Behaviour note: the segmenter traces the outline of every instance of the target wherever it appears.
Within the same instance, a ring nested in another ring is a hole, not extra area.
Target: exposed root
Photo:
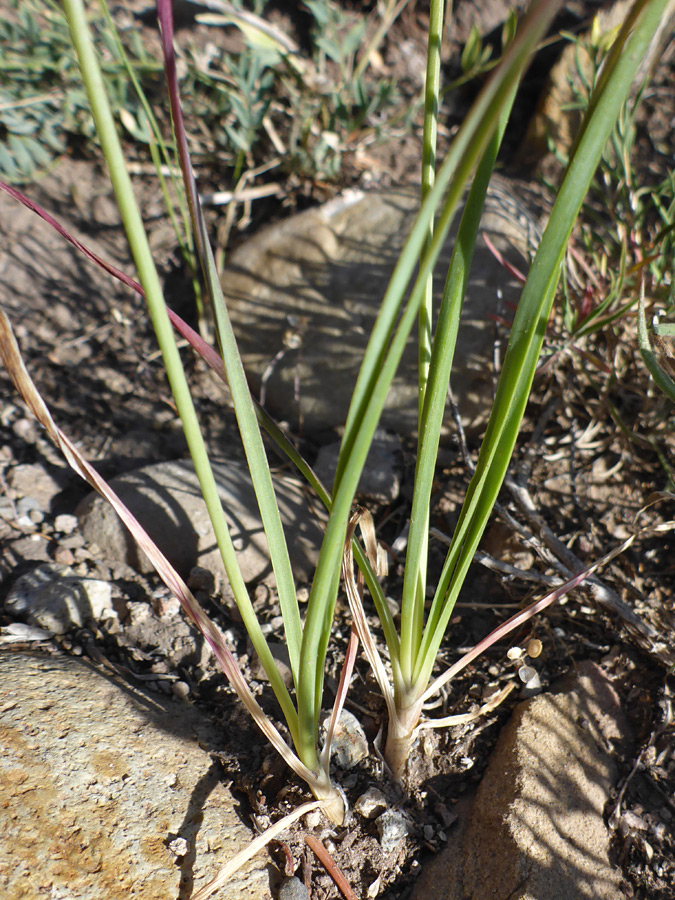
[[[346,900],[357,900],[356,895],[342,873],[337,866],[327,850],[321,842],[315,837],[311,835],[305,835],[304,838],[306,844],[313,852],[320,861]]]

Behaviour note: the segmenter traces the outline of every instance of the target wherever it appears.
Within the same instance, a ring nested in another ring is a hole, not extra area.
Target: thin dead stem
[[[265,847],[271,841],[279,836],[282,832],[303,815],[320,807],[322,801],[315,800],[302,805],[267,829],[230,860],[213,879],[192,896],[191,900],[206,900],[248,861]]]

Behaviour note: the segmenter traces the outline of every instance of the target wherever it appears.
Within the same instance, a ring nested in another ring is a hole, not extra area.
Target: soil
[[[544,589],[531,579],[559,574],[563,548],[588,565],[624,540],[652,491],[671,489],[675,446],[672,408],[651,383],[638,354],[635,318],[629,314],[604,331],[577,342],[568,341],[559,314],[554,315],[545,346],[547,363],[538,374],[510,476],[529,491],[535,511],[524,512],[516,490],[503,489],[501,507],[483,541],[483,553],[517,568],[521,574],[503,574],[474,564],[459,601],[439,660],[439,670]],[[605,585],[646,625],[639,631],[614,607],[598,602],[598,591],[579,589],[484,655],[457,678],[433,716],[475,709],[488,689],[516,678],[507,650],[541,641],[541,653],[531,658],[544,688],[583,659],[597,660],[612,675],[634,729],[634,750],[618,762],[622,776],[606,810],[627,897],[675,899],[675,759],[671,639],[675,613],[674,537],[667,533],[638,541],[599,574]],[[182,457],[186,451],[141,299],[102,276],[47,228],[4,197],[0,201],[2,303],[14,325],[29,370],[59,424],[108,478],[144,463]],[[221,725],[225,744],[219,756],[224,774],[247,799],[251,823],[261,828],[304,791],[266,746],[213,663],[196,655],[187,625],[168,632],[163,613],[173,602],[158,579],[102,562],[93,546],[57,527],[57,516],[71,513],[89,489],[67,470],[0,371],[0,488],[0,602],[17,577],[41,561],[56,560],[113,583],[113,601],[121,614],[119,628],[78,630],[44,644],[86,657],[149,691],[174,691]],[[443,847],[455,802],[477,784],[501,727],[519,696],[516,691],[499,709],[471,724],[429,735],[416,753],[406,791],[402,795],[384,778],[376,756],[337,776],[351,803],[375,781],[413,822],[410,835],[391,859],[383,860],[375,827],[359,819],[323,839],[357,896],[365,896],[382,871],[378,896],[404,900],[426,859]],[[98,158],[74,151],[26,192],[121,267],[130,270],[128,251]],[[289,176],[281,199],[261,201],[232,240],[238,241],[257,226],[355,183],[414,182],[419,156],[419,124],[411,135],[368,150],[367,163],[355,152],[335,184],[314,184]],[[151,179],[138,178],[137,189],[171,304],[194,319],[190,294],[166,217]],[[673,104],[671,43],[647,100],[651,128],[639,130],[637,172],[663,167],[663,144],[672,138]],[[452,441],[441,453],[431,521],[440,533],[451,534],[477,448],[471,442],[467,459]],[[186,357],[191,383],[210,446],[235,446],[237,429],[226,397],[200,363]],[[211,592],[207,573],[194,572],[192,586],[226,634],[262,703],[274,710],[235,612]],[[360,657],[347,706],[359,716],[369,740],[376,741],[385,710],[365,660]],[[410,53],[423,47],[423,12],[412,6],[394,27],[382,51],[386,65],[409,72]],[[380,540],[390,548],[405,527],[414,461],[413,441],[405,448],[406,476],[399,501],[372,508]],[[279,868],[285,870],[289,849],[316,898],[338,897],[337,888],[305,849],[299,830],[291,841],[270,851]],[[349,632],[348,609],[341,597],[327,671],[327,707],[337,682]],[[275,597],[263,584],[255,594],[260,616],[270,634],[280,626]],[[27,522],[20,509],[22,498],[34,494],[41,480],[50,501]],[[657,524],[669,518],[670,499],[650,508],[640,522]],[[398,597],[402,572],[400,561],[392,557],[387,594]],[[432,570],[442,565],[443,544],[432,543]],[[317,441],[309,434],[301,438],[306,455],[317,454]],[[140,632],[133,622],[141,604],[145,623]],[[496,338],[506,343],[507,327],[495,324]],[[461,114],[461,98],[448,114],[450,123]],[[223,41],[225,32],[213,29],[207,39]],[[201,168],[201,183],[216,175]],[[197,38],[204,27],[187,23]],[[560,544],[551,546],[546,527]],[[658,152],[648,134],[658,134]],[[0,609],[0,626],[10,618]]]

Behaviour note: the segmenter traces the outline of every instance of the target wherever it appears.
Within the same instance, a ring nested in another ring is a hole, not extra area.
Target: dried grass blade
[[[36,214],[54,229],[66,240],[90,260],[144,297],[144,292],[140,284],[120,270],[100,257],[84,244],[77,239],[61,224],[44,209],[16,188],[0,180],[0,191],[4,192]]]
[[[343,554],[342,571],[344,583],[353,620],[354,627],[363,645],[367,657],[386,703],[390,719],[396,718],[396,708],[392,689],[389,678],[381,659],[375,641],[368,625],[362,601],[361,593],[354,575],[353,544],[354,532],[361,518],[365,515],[369,515],[362,509],[357,509],[350,518],[347,530]]]
[[[509,695],[516,687],[516,682],[511,682],[503,688],[488,701],[477,710],[473,712],[420,721],[415,733],[425,729],[448,727],[469,723],[489,713],[498,707]]]
[[[488,648],[587,580],[596,572],[630,547],[636,540],[675,530],[675,521],[671,520],[659,524],[638,529],[618,546],[556,589],[511,617],[494,630],[440,676],[433,681],[422,696],[422,702],[426,703],[447,683],[476,658],[484,653]],[[634,524],[648,508],[665,499],[674,500],[675,496],[668,492],[656,492],[649,497],[647,502],[635,516]]]
[[[336,725],[344,705],[349,686],[358,648],[359,639],[356,631],[352,630],[343,665],[334,704],[332,709],[324,746],[321,755],[321,766],[325,771],[329,771],[331,748]]]

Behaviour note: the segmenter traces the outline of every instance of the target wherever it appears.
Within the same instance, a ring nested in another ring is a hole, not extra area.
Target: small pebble
[[[152,663],[151,670],[153,674],[168,674],[170,671],[170,666],[166,660],[159,660]]]
[[[182,700],[188,700],[190,693],[190,689],[189,685],[185,682],[181,681],[177,681],[172,683],[171,687],[173,694]]]
[[[36,427],[32,419],[24,418],[18,420],[13,424],[12,428],[16,436],[24,440],[28,441],[34,433],[36,429]]]
[[[54,558],[55,562],[63,565],[70,566],[75,563],[75,558],[71,550],[66,547],[58,546],[55,551]]]
[[[357,799],[354,805],[355,811],[365,818],[369,819],[374,818],[386,809],[387,803],[385,796],[377,787],[370,787]]]
[[[215,579],[214,575],[211,571],[200,566],[195,566],[191,569],[187,583],[189,587],[192,591],[202,591],[210,595],[214,593],[215,589]]]
[[[173,617],[179,614],[181,606],[180,601],[175,597],[171,595],[157,598],[153,598],[152,603],[153,608],[160,617]]]
[[[72,534],[78,527],[78,520],[76,516],[71,514],[61,514],[55,517],[54,526],[55,530],[60,533],[66,535]]]
[[[322,814],[320,810],[316,809],[307,814],[304,819],[305,825],[307,831],[311,831],[316,828],[321,824],[322,818]]]
[[[652,825],[650,829],[655,838],[660,841],[664,840],[667,832],[666,826],[663,822],[659,822]]]
[[[21,516],[30,516],[31,513],[37,511],[41,511],[39,502],[31,496],[24,496],[17,500],[16,505],[17,512],[21,518]]]
[[[384,856],[387,857],[393,852],[409,833],[409,827],[408,822],[404,815],[399,811],[393,809],[389,809],[382,814],[376,821],[378,832],[380,836],[380,842]]]
[[[434,811],[440,819],[444,827],[448,827],[456,822],[458,817],[456,812],[450,809],[444,804],[439,802],[434,807]]]
[[[181,837],[177,837],[169,842],[168,847],[171,852],[177,857],[182,857],[186,855],[188,851],[188,844],[185,838]]]
[[[129,601],[127,604],[128,624],[133,627],[139,625],[150,617],[151,613],[151,607],[145,602]]]
[[[309,896],[303,882],[295,876],[293,876],[283,881],[279,889],[278,896],[279,900],[309,900]]]
[[[26,531],[31,531],[35,529],[35,525],[28,514],[26,514],[17,516],[16,523],[21,530]]]
[[[0,410],[0,424],[5,426],[9,425],[14,417],[20,413],[16,405],[7,401]],[[17,324],[14,330],[18,339],[23,339],[27,336],[25,326],[23,335],[19,334],[21,326]]]
[[[395,617],[400,614],[400,604],[398,600],[390,596],[386,596],[385,599],[388,608],[392,616]]]
[[[622,834],[633,833],[637,831],[646,831],[648,826],[642,817],[630,810],[625,810],[622,814],[619,823],[619,828]]]
[[[368,756],[369,752],[367,738],[357,718],[351,713],[343,709],[335,729],[332,746],[332,757],[338,766],[344,769],[351,769]],[[329,718],[324,721],[324,729],[328,727]]]

